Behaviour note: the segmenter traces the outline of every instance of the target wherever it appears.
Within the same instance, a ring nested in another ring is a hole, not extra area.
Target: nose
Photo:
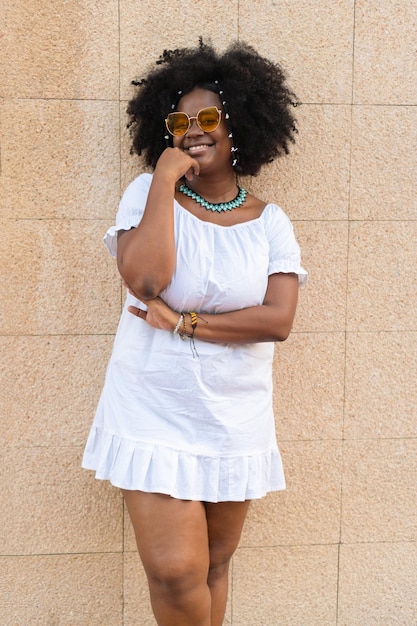
[[[197,118],[198,117],[194,116],[193,117],[189,117],[190,122],[190,126],[186,134],[204,134],[204,133],[197,123]]]

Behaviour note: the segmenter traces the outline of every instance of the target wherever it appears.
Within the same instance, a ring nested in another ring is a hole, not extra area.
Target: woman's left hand
[[[147,311],[144,310],[132,305],[127,308],[129,312],[146,321],[151,327],[158,329],[173,331],[177,323],[179,317],[178,313],[169,308],[161,298],[157,296],[157,298],[143,302],[147,305]]]

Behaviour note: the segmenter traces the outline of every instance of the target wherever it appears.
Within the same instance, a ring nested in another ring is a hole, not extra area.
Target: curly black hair
[[[182,96],[199,86],[215,92],[220,88],[223,92],[220,98],[226,102],[224,107],[229,116],[228,120],[238,160],[234,170],[241,175],[256,175],[263,164],[270,162],[275,158],[289,152],[289,144],[294,141],[296,130],[293,108],[298,103],[295,94],[287,87],[284,72],[279,65],[259,55],[254,48],[244,42],[235,42],[222,54],[218,54],[211,45],[204,43],[201,38],[197,48],[181,48],[173,50],[165,50],[156,63],[157,67],[150,70],[146,78],[131,82],[138,87],[137,95],[128,104],[127,112],[130,117],[129,125],[133,140],[132,151],[144,156],[145,164],[154,169],[162,152],[167,146],[165,126],[165,118]]]

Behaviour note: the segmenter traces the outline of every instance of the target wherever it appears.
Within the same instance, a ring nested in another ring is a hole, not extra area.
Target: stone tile
[[[417,576],[416,572],[417,550],[415,543],[408,543],[380,544],[342,545],[340,553],[340,569],[338,626],[368,625],[366,626],[410,626],[417,623]]]
[[[2,217],[16,218],[103,219],[113,220],[118,207],[120,192],[119,133],[119,103],[97,101],[21,100],[10,100],[5,102],[0,110],[2,131],[2,165],[0,213]]]
[[[417,166],[417,111],[415,106],[386,107],[357,106],[353,108],[352,129],[352,166],[350,212],[351,219],[392,220],[417,219],[417,199],[415,185]]]
[[[93,478],[94,474],[81,469],[82,448],[70,447],[40,447],[22,448],[9,447],[0,451],[0,474],[2,483],[0,498],[3,531],[0,535],[0,555],[22,555],[93,552],[119,552],[122,547],[122,500],[118,490]]]
[[[342,543],[415,541],[417,528],[417,517],[415,513],[417,508],[416,474],[417,470],[417,443],[415,439],[398,439],[394,440],[364,440],[346,441],[344,448],[343,492],[342,503]]]
[[[290,147],[290,154],[279,158],[272,164],[265,167],[257,178],[242,181],[254,194],[266,201],[276,202],[286,211],[292,220],[342,220],[348,217],[349,178],[350,174],[350,146],[351,116],[350,107],[345,106],[317,105],[306,104],[296,109],[297,125],[299,132],[296,138],[296,144]]]
[[[357,0],[355,4],[355,48],[354,81],[354,101],[360,103],[415,104],[417,96],[417,85],[416,81],[417,61],[415,46],[415,35],[417,28],[417,4],[412,0],[390,0],[390,2],[378,2],[378,0]]]
[[[271,493],[264,499],[252,503],[245,526],[240,546],[255,548],[262,546],[271,546],[297,544],[320,544],[335,543],[339,542],[340,524],[342,443],[333,441],[327,442],[292,442],[280,443],[288,489],[281,492]]]
[[[303,102],[348,103],[351,98],[353,51],[353,4],[351,0],[322,0],[318,2],[311,0],[283,0],[279,1],[257,0],[256,6],[249,0],[241,0],[239,7],[239,26],[240,38],[255,46],[261,53],[282,64],[287,71],[291,87]]]
[[[102,237],[109,224],[103,221],[85,220],[76,221],[52,220],[9,220],[0,225],[0,247],[5,254],[0,269],[0,299],[3,305],[0,315],[0,332],[4,334],[35,334],[39,335],[68,334],[115,334],[121,307],[121,285],[115,261],[107,251],[102,242]]]
[[[346,290],[348,239],[348,222],[314,222],[306,221],[294,223],[295,234],[300,245],[302,254],[302,264],[309,273],[307,285],[299,291],[299,299],[293,332],[327,332],[344,331],[346,322]]]
[[[302,333],[293,333],[284,344],[277,344],[275,348],[274,375],[274,408],[277,426],[277,435],[280,440],[300,440],[341,439],[343,421],[345,350],[345,333]]]
[[[58,3],[46,3],[41,0],[32,0],[28,2],[8,2],[4,14],[4,29],[0,62],[0,73],[3,85],[3,92],[6,97],[29,98],[92,98],[109,99],[118,97],[118,3],[113,0],[107,0],[84,2],[80,0],[68,0]]]
[[[104,380],[105,370],[112,346],[113,337],[101,336],[40,336],[24,337],[0,337],[0,353],[7,356],[7,363],[0,363],[1,410],[3,414],[3,421],[5,441],[8,446],[57,446],[84,445],[94,414]]]
[[[250,549],[239,549],[234,559],[233,598],[233,613],[232,624],[250,626],[294,625],[323,626],[334,626],[336,621],[337,581],[337,567],[338,553],[337,546],[295,546],[291,547],[271,547],[254,550]]]
[[[417,263],[417,221],[383,222],[352,222],[350,227],[348,289],[347,300],[347,329],[351,331],[375,331],[417,330],[417,286],[415,270]]]
[[[176,2],[161,0],[158,4],[157,10],[150,10],[138,17],[138,4],[136,0],[121,0],[120,4],[121,90],[122,98],[129,99],[133,94],[131,79],[142,78],[155,63],[164,49],[174,49],[180,47],[198,47],[198,39],[201,34],[206,42],[211,42],[216,48],[223,49],[232,41],[238,39],[238,12],[239,4],[237,0],[230,0],[227,4],[219,0],[213,0],[208,10],[203,10],[199,3],[185,3],[180,5]]]
[[[121,555],[113,554],[99,554],[97,555],[50,555],[30,557],[0,557],[0,567],[1,571],[0,588],[1,621],[4,626],[53,626],[57,625],[74,626],[120,626],[122,622],[122,562]]]
[[[417,338],[415,332],[380,332],[376,333],[348,333],[347,340],[346,373],[346,407],[344,431],[346,439],[377,438],[405,438],[417,436],[416,410],[417,398],[415,381],[417,368]]]

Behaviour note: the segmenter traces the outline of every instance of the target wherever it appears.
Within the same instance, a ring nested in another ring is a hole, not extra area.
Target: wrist
[[[197,326],[197,322],[198,316],[193,310],[189,312],[182,312],[183,319],[182,324],[182,332],[180,328],[180,336],[183,338],[187,337],[193,340],[194,336],[195,330]]]
[[[161,185],[164,189],[169,188],[173,188],[175,191],[175,188],[177,181],[175,174],[170,174],[169,170],[165,167],[158,170],[158,164],[154,171],[153,175],[152,184]]]

